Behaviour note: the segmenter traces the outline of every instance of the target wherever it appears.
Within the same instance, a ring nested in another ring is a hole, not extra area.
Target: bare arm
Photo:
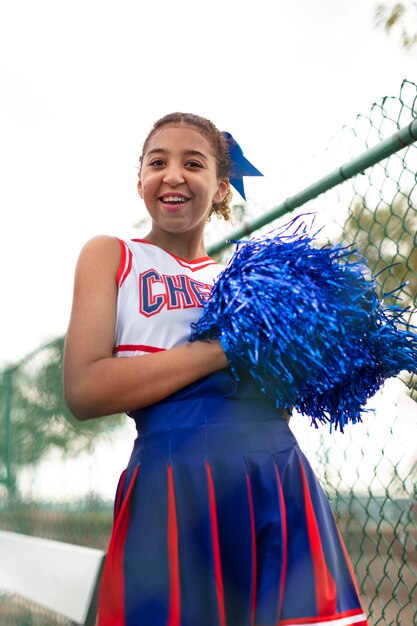
[[[89,241],[81,252],[76,269],[72,312],[66,339],[64,362],[64,385],[66,400],[73,414],[79,419],[87,419],[136,409],[158,402],[187,385],[207,375],[227,366],[227,360],[219,342],[196,342],[168,350],[138,357],[112,358],[116,317],[116,302],[117,294],[116,277],[120,256],[120,244],[111,237],[100,236]]]

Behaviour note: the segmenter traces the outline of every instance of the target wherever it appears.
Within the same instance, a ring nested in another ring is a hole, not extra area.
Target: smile
[[[188,198],[184,196],[170,195],[160,196],[160,200],[165,203],[173,204],[177,204],[186,202],[189,198]]]

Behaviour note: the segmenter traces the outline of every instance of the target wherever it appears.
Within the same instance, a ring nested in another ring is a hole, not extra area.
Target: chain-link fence
[[[323,456],[317,458],[323,480],[340,521],[354,564],[371,624],[400,624],[404,626],[417,623],[417,405],[417,377],[403,376],[403,382],[392,379],[370,404],[375,410],[375,414],[370,413],[359,428],[353,427],[347,438],[321,440],[319,447]],[[314,205],[323,224],[334,223],[334,237],[354,246],[368,260],[369,270],[376,277],[381,296],[395,291],[392,296],[384,295],[387,302],[394,303],[392,298],[399,297],[401,306],[415,312],[417,305],[417,144],[413,143],[339,186]],[[339,140],[340,145],[349,146],[354,155],[373,146],[407,126],[417,117],[417,89],[415,84],[404,80],[398,97],[388,97],[373,106],[369,115],[359,115],[353,128],[344,128]]]
[[[0,374],[0,488],[1,492],[0,528],[102,549],[106,549],[111,527],[112,497],[118,476],[129,453],[133,430],[129,420],[122,417],[79,423],[71,417],[63,400],[61,374],[63,339],[59,338]],[[363,423],[347,428],[345,434],[327,432],[326,428],[310,429],[305,417],[294,415],[292,427],[326,490],[336,515],[356,572],[364,606],[372,626],[399,625],[407,626],[417,623],[417,521],[416,517],[417,441],[417,380],[404,375],[403,380],[391,379],[370,402]],[[368,260],[370,272],[377,277],[381,295],[400,289],[386,299],[401,297],[401,306],[415,310],[417,295],[417,144],[413,140],[402,149],[400,135],[399,144],[390,156],[336,186],[332,176],[316,198],[301,193],[302,213],[315,214],[315,230],[323,226],[317,237],[353,244]],[[344,128],[323,156],[315,160],[315,169],[333,172],[335,164],[349,163],[359,155],[372,150],[417,118],[417,85],[405,80],[398,96],[385,98],[373,105],[370,114],[358,116],[353,126]],[[3,597],[0,601],[0,626],[69,624],[16,598]],[[274,213],[274,220],[263,228],[270,230],[285,219]],[[284,202],[281,216],[296,207]]]

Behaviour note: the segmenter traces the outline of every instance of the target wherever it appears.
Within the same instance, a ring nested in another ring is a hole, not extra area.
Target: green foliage
[[[378,4],[375,10],[374,17],[375,25],[380,28],[384,28],[388,35],[393,30],[399,31],[401,44],[404,49],[409,50],[417,45],[417,32],[410,31],[410,24],[416,24],[417,12],[417,2],[408,1],[404,3],[395,3],[388,6],[385,4]]]
[[[74,505],[57,504],[53,505],[47,503],[42,505],[38,502],[24,502],[20,501],[10,502],[0,509],[1,517],[1,529],[20,533],[31,536],[35,536],[103,550],[107,549],[112,526],[113,514],[113,507],[111,503],[105,503],[98,500],[92,501],[84,500],[78,502]]]
[[[73,417],[65,402],[63,388],[62,370],[64,343],[64,338],[59,338],[49,345],[38,350],[17,366],[0,376],[0,427],[3,431],[0,437],[0,456],[8,465],[9,475],[7,480],[2,476],[10,492],[16,495],[16,478],[20,469],[38,464],[52,449],[57,449],[65,455],[74,455],[91,448],[97,436],[113,430],[121,421],[121,416],[80,422]]]
[[[344,225],[342,239],[344,243],[351,244],[367,261],[367,266],[371,274],[375,278],[380,297],[384,298],[387,304],[398,304],[404,309],[409,308],[409,313],[404,316],[412,325],[417,325],[415,310],[417,306],[417,210],[411,203],[409,193],[399,193],[391,206],[381,202],[374,208],[370,208],[366,198],[356,198],[353,202],[347,219]],[[413,376],[407,380],[411,397],[417,401],[417,380]]]
[[[369,208],[365,200],[358,198],[353,202],[352,208],[344,227],[343,240],[348,243],[352,243],[367,260],[369,269],[379,285],[381,295],[388,293],[403,285],[397,295],[401,297],[403,306],[415,305],[417,297],[417,209],[408,204],[408,194],[403,194],[390,206],[381,203],[374,209]]]

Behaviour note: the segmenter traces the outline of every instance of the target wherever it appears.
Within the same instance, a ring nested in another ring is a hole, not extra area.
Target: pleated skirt
[[[311,624],[318,626],[367,626],[351,565],[326,497],[281,412],[247,381],[237,384],[226,369],[189,386],[159,404],[132,414],[137,426],[138,434],[129,463],[120,480],[116,497],[114,525],[104,568],[99,598],[98,626],[300,626]]]

